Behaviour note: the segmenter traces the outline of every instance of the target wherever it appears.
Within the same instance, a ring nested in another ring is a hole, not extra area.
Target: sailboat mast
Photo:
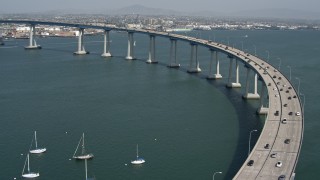
[[[36,130],[35,132],[35,144],[37,150],[37,141]]]
[[[28,173],[30,173],[29,158],[29,154],[27,155],[28,163]]]
[[[82,154],[86,153],[85,152],[85,146],[84,133],[83,133],[82,146]]]
[[[138,157],[138,143],[136,149],[137,147],[137,160],[139,156]]]
[[[85,175],[86,179],[85,180],[89,179],[87,177],[87,159],[85,159]]]

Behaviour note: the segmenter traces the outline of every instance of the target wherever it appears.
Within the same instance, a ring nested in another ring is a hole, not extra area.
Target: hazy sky
[[[282,8],[305,11],[320,12],[320,0],[111,0],[42,0],[0,0],[0,13],[21,12],[41,12],[51,10],[76,9],[88,9],[92,10],[97,9],[110,9],[124,7],[136,4],[143,5],[149,7],[153,7],[169,9],[180,11],[201,11],[206,10],[222,12],[235,12],[243,10],[261,9],[278,8]]]

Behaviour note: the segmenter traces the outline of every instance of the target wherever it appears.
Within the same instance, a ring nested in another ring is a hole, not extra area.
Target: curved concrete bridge
[[[158,35],[170,39],[170,61],[167,67],[178,68],[181,66],[177,61],[177,40],[190,42],[191,50],[190,64],[188,70],[189,73],[200,73],[201,71],[197,57],[197,49],[199,45],[207,47],[211,51],[210,69],[207,79],[218,79],[223,77],[219,71],[219,64],[218,53],[226,54],[230,60],[227,87],[232,88],[240,88],[239,77],[239,62],[243,63],[247,69],[246,92],[243,97],[249,99],[260,99],[261,106],[256,112],[267,115],[265,124],[259,138],[247,159],[233,179],[262,179],[266,180],[275,179],[280,179],[280,177],[285,177],[285,179],[294,179],[295,175],[295,170],[299,156],[303,139],[304,123],[304,114],[299,95],[289,80],[280,72],[270,64],[257,57],[234,48],[221,44],[197,38],[163,32],[151,31],[139,29],[133,29],[77,24],[54,22],[22,21],[0,20],[0,23],[21,24],[25,24],[30,25],[30,39],[28,49],[37,49],[41,46],[34,44],[33,39],[35,32],[35,25],[49,25],[58,26],[75,27],[79,29],[78,49],[75,54],[80,55],[87,54],[84,48],[83,36],[85,28],[102,29],[105,31],[104,36],[104,51],[101,56],[107,57],[111,56],[109,49],[109,32],[112,30],[128,32],[128,52],[126,59],[130,60],[134,59],[134,42],[133,38],[134,33],[141,33],[149,35],[150,39],[149,58],[146,63],[157,63],[156,56],[155,40]],[[249,75],[251,72],[255,73],[254,86],[254,92],[249,93]],[[265,89],[267,90],[269,103],[269,107],[263,107],[263,99]],[[257,91],[258,76],[262,83],[262,89],[259,95]],[[236,81],[233,83],[231,77],[233,73],[234,61],[236,61],[235,69]],[[214,75],[211,67],[215,59],[216,65],[216,69]],[[276,166],[277,162],[281,162],[281,167]]]

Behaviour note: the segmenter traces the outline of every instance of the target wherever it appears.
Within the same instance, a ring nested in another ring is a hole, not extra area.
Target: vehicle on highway
[[[292,87],[288,87],[288,89],[292,89]]]
[[[276,75],[274,75],[273,78],[276,78]]]
[[[287,123],[287,119],[285,117],[281,122],[283,123],[281,124],[286,124]]]
[[[285,175],[280,175],[278,179],[279,180],[285,180],[286,175],[285,177]]]
[[[280,161],[279,160],[276,164],[276,167],[281,167],[282,166],[282,162]]]
[[[290,112],[289,111],[288,115],[292,115],[294,113]]]
[[[290,142],[290,139],[285,139],[284,143],[287,144],[291,143]]]
[[[296,98],[298,96],[294,95],[293,98]]]
[[[271,86],[271,83],[268,83],[268,86]]]
[[[273,153],[269,156],[272,158],[276,158],[277,154],[278,153]]]
[[[291,96],[289,96],[288,98],[290,101],[291,97]]]
[[[274,115],[277,116],[279,116],[279,111],[276,111]]]
[[[254,164],[254,160],[250,160],[247,164],[248,166],[252,166]]]
[[[268,144],[267,143],[264,147],[265,149],[269,149],[270,145]]]
[[[289,90],[287,90],[286,93],[289,93]]]
[[[287,107],[287,104],[284,104],[284,107]]]
[[[296,112],[296,114],[295,112],[296,116],[300,116],[300,112]]]

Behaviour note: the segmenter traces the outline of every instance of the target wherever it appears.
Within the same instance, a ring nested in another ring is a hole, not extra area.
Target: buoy
[[[71,160],[70,158],[69,160]]]
[[[23,156],[23,154],[20,155]]]
[[[127,164],[124,165],[127,166]]]
[[[155,140],[156,141],[157,141],[156,137]]]

